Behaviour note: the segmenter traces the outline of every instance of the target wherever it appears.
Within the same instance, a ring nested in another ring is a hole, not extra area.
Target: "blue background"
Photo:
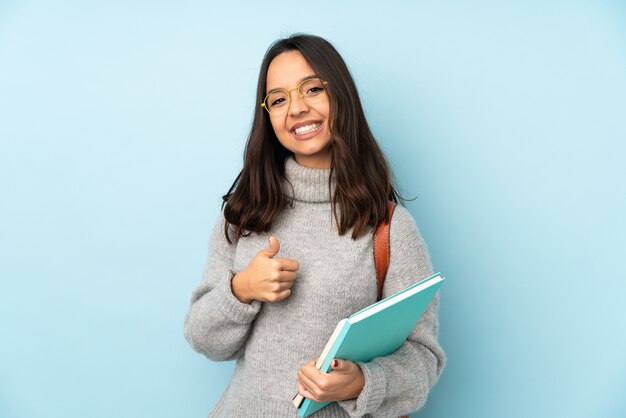
[[[191,292],[200,280],[210,232],[224,194],[237,174],[252,115],[257,74],[264,51],[274,39],[299,31],[317,33],[333,42],[348,63],[361,92],[367,116],[394,169],[402,192],[418,199],[408,204],[431,250],[433,263],[449,278],[442,291],[440,340],[448,355],[448,366],[419,417],[622,417],[626,415],[626,277],[625,256],[626,168],[626,4],[617,1],[417,2],[413,5],[374,1],[295,3],[291,1],[243,3],[125,1],[93,2],[0,1],[0,416],[4,418],[61,417],[205,417],[226,385],[234,363],[213,363],[192,351],[183,338],[182,325]]]

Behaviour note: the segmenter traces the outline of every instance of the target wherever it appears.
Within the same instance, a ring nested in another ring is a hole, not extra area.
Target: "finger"
[[[318,400],[314,394],[313,394],[299,382],[298,385],[298,393],[304,397],[315,401],[319,401]]]
[[[316,358],[306,363],[303,367],[305,366],[309,366],[314,368],[319,371],[320,369],[321,368],[317,367],[317,364],[319,357],[316,357]]]
[[[310,361],[310,362],[306,364],[299,369],[300,372],[308,378],[315,381],[318,379],[320,375],[324,373],[317,368],[315,363],[314,361]]]
[[[279,287],[275,289],[265,293],[264,297],[262,299],[263,301],[273,303],[279,302],[287,298],[292,294],[291,289],[280,290],[280,284]]]
[[[306,392],[308,392],[308,391],[298,380],[298,394],[306,397]]]
[[[278,301],[283,300],[287,298],[291,295],[292,292],[290,288],[280,291],[278,294]]]
[[[276,284],[276,292],[282,292],[287,290],[291,290],[293,285],[293,281],[281,281]]]
[[[280,269],[284,271],[295,271],[299,270],[299,264],[297,260],[285,258],[279,258],[281,259],[277,259],[280,263]]]
[[[280,249],[280,245],[278,239],[272,236],[268,238],[269,242],[268,247],[267,247],[258,253],[267,257],[272,258],[278,253]]]
[[[297,275],[298,274],[292,271],[281,271],[279,275],[279,280],[282,282],[287,282],[291,283],[296,279]]]
[[[303,372],[303,368],[301,368],[298,373],[299,382],[304,386],[305,390],[315,397],[319,396],[320,392],[319,385],[318,387],[317,383]]]

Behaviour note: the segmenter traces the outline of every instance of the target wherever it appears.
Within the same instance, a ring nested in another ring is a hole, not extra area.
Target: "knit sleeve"
[[[408,414],[422,407],[425,403],[429,392],[439,378],[445,363],[445,355],[437,340],[439,293],[437,293],[403,345],[395,352],[389,355],[376,358],[369,362],[361,362],[357,363],[365,375],[365,385],[358,398],[338,402],[353,418],[369,414],[373,417],[387,417]],[[432,268],[427,248],[412,217],[404,207],[398,206],[393,216],[390,229],[391,259],[383,291],[383,298],[391,295],[422,279],[432,275]]]
[[[243,350],[251,325],[260,309],[261,303],[253,300],[250,304],[241,303],[233,294],[231,288],[231,280],[237,272],[233,270],[234,266],[234,256],[236,244],[229,244],[224,235],[224,218],[221,214],[213,229],[210,240],[209,251],[201,283],[192,293],[190,307],[184,322],[184,334],[187,340],[194,349],[213,360],[229,360],[241,357]]]

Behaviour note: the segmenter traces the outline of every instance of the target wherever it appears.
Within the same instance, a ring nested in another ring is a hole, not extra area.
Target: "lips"
[[[306,120],[293,125],[290,130],[291,134],[292,133],[300,134],[305,132],[303,131],[309,131],[314,130],[320,127],[323,123],[322,121],[318,120]]]
[[[298,141],[303,141],[308,140],[317,136],[322,130],[323,123],[319,122],[315,122],[317,123],[306,124],[296,128],[291,131],[291,135]]]
[[[317,123],[315,124],[307,125],[302,127],[296,128],[294,132],[299,135],[305,134],[316,130],[320,128],[322,124]]]

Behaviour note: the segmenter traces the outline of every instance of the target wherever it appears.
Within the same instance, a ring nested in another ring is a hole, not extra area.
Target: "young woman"
[[[210,415],[214,417],[297,417],[297,411],[291,401],[296,392],[317,401],[336,401],[313,415],[317,417],[398,416],[421,408],[444,366],[445,356],[437,341],[437,295],[401,348],[392,354],[360,364],[337,358],[330,373],[322,373],[313,366],[338,321],[377,301],[377,285],[373,254],[373,228],[388,217],[388,200],[398,201],[389,167],[367,124],[355,84],[342,58],[330,43],[317,36],[297,35],[275,42],[267,52],[261,66],[257,92],[257,106],[246,148],[243,169],[224,198],[223,211],[213,230],[202,282],[192,295],[190,308],[185,320],[185,336],[193,348],[213,360],[238,360],[232,380]],[[428,251],[409,212],[398,205],[390,224],[391,259],[383,291],[383,298],[433,274]]]

